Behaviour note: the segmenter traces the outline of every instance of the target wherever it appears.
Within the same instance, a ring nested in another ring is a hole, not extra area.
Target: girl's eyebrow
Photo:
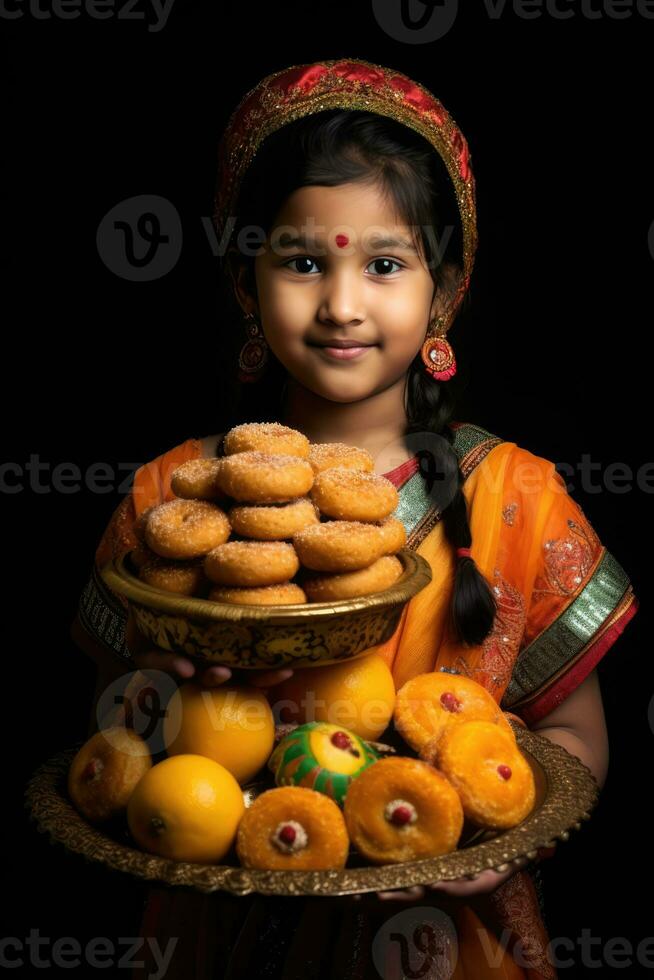
[[[367,243],[368,247],[375,251],[383,250],[389,248],[398,248],[418,254],[417,250],[412,242],[402,237],[390,236],[372,236]],[[278,244],[284,248],[306,248],[317,247],[324,249],[325,245],[315,240],[308,241],[304,235],[292,235],[284,233],[280,236]]]

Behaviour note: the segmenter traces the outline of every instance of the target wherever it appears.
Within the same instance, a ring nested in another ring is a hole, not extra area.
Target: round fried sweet
[[[72,760],[67,776],[67,787],[70,798],[78,811],[92,823],[102,823],[125,811],[131,794],[144,774],[152,768],[152,758],[146,741],[132,729],[121,726],[112,726],[97,732],[84,743]]]
[[[215,458],[200,458],[187,460],[173,471],[171,478],[171,488],[177,497],[185,499],[212,500],[222,499],[225,495],[220,489],[216,481],[217,476],[222,464],[222,459]]]
[[[309,497],[303,497],[288,503],[273,505],[249,505],[239,504],[232,507],[228,512],[228,517],[235,533],[244,537],[260,540],[281,540],[291,538],[296,532],[309,525],[316,525],[320,523],[319,512]]]
[[[188,561],[172,561],[159,558],[145,563],[139,570],[139,578],[150,586],[166,591],[189,596],[197,595],[207,585],[207,579],[203,567],[203,559],[195,559]]]
[[[387,555],[380,558],[366,568],[344,573],[328,574],[304,579],[303,587],[310,601],[317,602],[343,600],[376,593],[388,588],[401,577],[403,570],[402,562],[394,556]]]
[[[437,763],[439,768],[450,781],[460,796],[465,816],[479,826],[506,829],[516,826],[532,811],[535,801],[535,783],[533,771],[514,740],[499,725],[486,721],[471,721],[449,728],[442,734],[437,751]]]
[[[207,554],[204,563],[204,569],[209,579],[218,585],[237,586],[264,586],[285,583],[294,576],[300,567],[298,557],[292,544],[279,541],[229,541],[220,545]]]
[[[300,586],[291,582],[281,583],[281,584],[257,587],[215,587],[210,590],[208,597],[211,601],[251,605],[284,605],[307,602],[307,595]]]
[[[147,507],[137,518],[132,525],[132,531],[139,542],[145,543],[145,530],[149,514],[153,510],[155,505]]]
[[[345,867],[349,851],[349,840],[344,818],[338,804],[325,794],[306,787],[285,786],[266,790],[247,808],[239,823],[236,839],[236,851],[241,864],[247,868],[282,870],[325,870]]]
[[[405,741],[427,761],[432,761],[434,749],[443,730],[450,726],[473,720],[483,720],[495,723],[514,737],[512,728],[492,695],[478,682],[464,675],[440,670],[415,675],[398,690],[394,713],[395,726]]]
[[[326,469],[337,467],[343,467],[357,471],[370,472],[374,471],[374,459],[366,450],[338,442],[331,443],[312,443],[309,452],[309,460],[316,474]]]
[[[130,556],[133,565],[138,569],[140,569],[148,563],[159,559],[159,556],[140,540],[136,547],[131,551]]]
[[[367,767],[349,786],[344,803],[344,815],[349,836],[357,849],[366,859],[375,864],[384,864],[409,861],[438,856],[456,849],[463,828],[464,818],[462,803],[456,790],[443,773],[421,760],[400,756],[388,756]]]
[[[146,544],[161,557],[177,559],[189,559],[204,556],[212,549],[226,541],[229,536],[231,529],[227,516],[221,508],[208,501],[176,499],[158,505],[149,513],[145,530]]]
[[[382,557],[384,548],[382,535],[378,525],[363,522],[334,520],[323,522],[314,526],[309,526],[294,534],[292,540],[302,565],[314,571],[327,572],[343,572],[366,568]]]
[[[313,470],[307,459],[288,454],[245,451],[221,458],[222,465],[217,477],[217,482],[223,492],[238,501],[269,504],[288,501],[306,495],[312,487],[314,477]]]
[[[249,451],[257,451],[276,454],[287,454],[304,458],[309,457],[310,443],[306,436],[297,430],[276,422],[265,422],[261,423],[246,423],[233,427],[224,435],[223,448],[226,455]]]
[[[366,473],[339,466],[322,471],[316,475],[311,491],[311,497],[321,513],[331,518],[353,521],[381,521],[397,508],[399,501],[399,494],[392,482],[385,477],[371,473]]]
[[[389,516],[378,524],[382,533],[382,538],[385,544],[385,554],[393,554],[405,547],[407,536],[405,527],[401,520],[393,516]]]

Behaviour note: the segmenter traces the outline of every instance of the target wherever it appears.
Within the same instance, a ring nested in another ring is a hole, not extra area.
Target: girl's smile
[[[331,359],[347,361],[358,357],[370,350],[373,345],[358,347],[335,347],[323,346],[317,347],[317,350],[326,355]]]

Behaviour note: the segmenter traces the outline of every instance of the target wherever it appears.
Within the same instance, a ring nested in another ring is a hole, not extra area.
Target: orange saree
[[[399,488],[400,503],[395,513],[407,527],[408,544],[431,562],[433,581],[406,605],[393,637],[375,649],[388,662],[397,688],[416,674],[443,668],[464,672],[486,686],[501,706],[529,724],[544,717],[584,679],[619,636],[639,606],[626,573],[601,542],[551,462],[469,423],[455,423],[454,447],[462,470],[472,536],[472,555],[493,588],[499,605],[492,631],[479,647],[465,648],[454,641],[448,616],[454,571],[453,555],[438,514],[428,497],[416,457],[386,474]],[[362,907],[345,898],[282,899],[259,896],[200,895],[163,887],[150,889],[141,929],[143,936],[180,935],[168,976],[237,977],[241,969],[254,976],[265,967],[269,977],[311,976],[310,963],[321,964],[323,977],[379,977],[371,950],[386,921],[396,914],[397,906],[379,900]],[[463,900],[432,892],[416,903],[401,903],[432,920],[434,909],[441,909],[455,926],[458,948],[455,970],[445,974],[459,980],[492,978],[550,980],[558,975],[550,957],[536,864],[517,872],[492,893]],[[149,505],[173,498],[169,478],[177,465],[201,455],[201,441],[192,438],[136,471],[132,492],[117,508],[97,548],[93,575],[80,601],[81,624],[130,665],[124,638],[125,609],[122,600],[109,592],[97,573],[104,562],[135,545],[132,523]],[[415,950],[415,963],[425,961]]]

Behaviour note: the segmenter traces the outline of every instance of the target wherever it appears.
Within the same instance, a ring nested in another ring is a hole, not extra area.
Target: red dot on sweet
[[[392,811],[391,820],[394,824],[403,825],[409,822],[411,818],[411,812],[409,808],[405,806],[399,805]]]
[[[84,769],[82,775],[82,779],[89,781],[96,778],[99,774],[102,767],[100,759],[93,757]]]
[[[342,731],[336,731],[331,737],[332,744],[341,749],[351,749],[351,741],[348,735]]]
[[[441,695],[440,700],[441,704],[445,710],[452,712],[456,712],[460,710],[461,706],[461,703],[452,692],[446,692]]]
[[[280,839],[286,844],[293,844],[295,840],[296,836],[296,830],[290,825],[286,825],[280,830],[279,835]]]
[[[504,764],[497,767],[498,772],[506,781],[510,778],[512,774],[511,768],[507,765]]]

